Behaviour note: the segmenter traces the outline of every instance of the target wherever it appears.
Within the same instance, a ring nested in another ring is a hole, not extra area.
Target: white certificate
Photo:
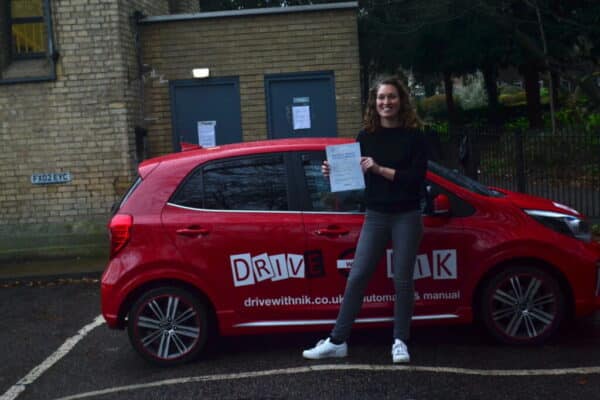
[[[203,147],[212,147],[216,146],[216,134],[215,129],[216,125],[216,121],[197,121],[198,144]]]
[[[359,143],[356,142],[347,144],[327,146],[326,151],[327,160],[330,167],[330,173],[329,177],[330,181],[331,191],[335,192],[364,189],[365,186],[364,177],[360,164],[361,155]]]

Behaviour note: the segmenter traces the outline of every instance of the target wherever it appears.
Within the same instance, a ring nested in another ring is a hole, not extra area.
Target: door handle
[[[348,229],[337,226],[329,226],[329,227],[321,229],[315,230],[315,234],[319,236],[324,236],[333,237],[346,235],[351,231]]]
[[[190,228],[186,228],[175,230],[178,235],[189,237],[197,237],[207,235],[209,232],[209,230],[205,228],[195,227],[188,227]]]

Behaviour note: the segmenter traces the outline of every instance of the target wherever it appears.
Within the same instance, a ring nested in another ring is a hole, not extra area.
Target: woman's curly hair
[[[420,129],[424,126],[412,104],[409,92],[407,87],[402,80],[396,77],[382,78],[370,89],[363,120],[363,128],[366,132],[373,133],[381,127],[380,117],[376,109],[377,92],[382,85],[393,85],[397,90],[399,95],[400,103],[399,117],[400,127]]]

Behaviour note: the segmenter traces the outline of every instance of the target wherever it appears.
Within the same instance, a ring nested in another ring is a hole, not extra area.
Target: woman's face
[[[394,85],[388,84],[382,84],[377,91],[376,104],[376,110],[381,119],[390,120],[394,120],[398,118],[400,107],[400,99],[398,91]]]

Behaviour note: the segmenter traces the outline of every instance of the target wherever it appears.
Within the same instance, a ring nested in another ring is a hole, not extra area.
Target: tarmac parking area
[[[344,360],[309,362],[301,358],[300,350],[315,343],[324,333],[272,335],[224,338],[203,358],[193,363],[173,368],[161,368],[150,365],[141,359],[130,346],[126,332],[109,330],[100,317],[98,281],[87,280],[39,284],[29,283],[0,287],[0,308],[3,322],[0,332],[3,348],[0,366],[0,400],[55,399],[184,399],[191,398],[214,399],[458,399],[596,399],[600,390],[600,316],[596,315],[573,324],[548,345],[522,348],[496,345],[476,327],[415,328],[410,348],[413,361],[407,366],[391,365],[389,332],[385,330],[356,330],[351,339],[349,357]]]

